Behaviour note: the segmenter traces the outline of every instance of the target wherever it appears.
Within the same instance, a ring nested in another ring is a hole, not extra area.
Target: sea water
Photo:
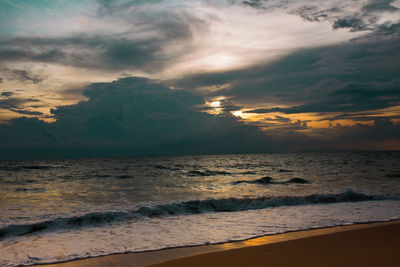
[[[400,152],[361,152],[356,153],[321,153],[259,154],[159,157],[120,159],[79,159],[0,162],[0,266],[11,266],[42,263],[50,263],[116,253],[154,250],[171,247],[219,243],[291,231],[341,225],[400,219]]]

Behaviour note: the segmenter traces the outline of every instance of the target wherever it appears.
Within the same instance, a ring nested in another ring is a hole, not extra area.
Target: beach
[[[88,0],[84,1],[50,0],[0,0],[0,267],[42,266],[55,267],[152,267],[319,266],[400,266],[400,74],[400,0],[216,0]]]
[[[184,257],[286,241],[356,228],[371,227],[373,222],[388,222],[400,219],[400,201],[398,172],[399,153],[295,153],[287,154],[215,155],[150,158],[20,161],[0,163],[0,194],[3,198],[0,202],[0,267],[9,267],[44,264],[69,263],[79,266],[145,266]]]
[[[209,267],[216,266],[227,266],[231,267],[238,266],[398,266],[400,258],[400,243],[398,239],[400,235],[400,220],[396,221],[325,228],[313,230],[299,231],[256,238],[244,241],[202,246],[175,248],[150,252],[119,254],[73,261],[45,266],[52,267],[74,267],[97,266],[147,266],[156,267],[205,266]]]

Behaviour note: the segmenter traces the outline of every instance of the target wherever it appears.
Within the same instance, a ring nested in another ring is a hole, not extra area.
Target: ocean
[[[60,262],[74,259],[127,252],[156,250],[166,248],[227,242],[292,231],[333,226],[394,220],[400,218],[400,152],[351,152],[341,153],[250,154],[138,158],[122,159],[77,159],[22,161],[0,161],[0,266],[12,266]]]

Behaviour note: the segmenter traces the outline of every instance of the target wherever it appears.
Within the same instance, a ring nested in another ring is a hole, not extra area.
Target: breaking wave
[[[393,197],[374,195],[366,195],[349,190],[340,194],[315,194],[306,196],[294,197],[285,196],[281,197],[240,198],[213,199],[197,200],[143,206],[135,210],[118,212],[109,212],[91,213],[73,217],[63,218],[27,224],[9,225],[0,228],[0,239],[6,238],[12,236],[21,236],[31,234],[42,231],[54,231],[64,229],[99,226],[131,220],[139,220],[145,218],[197,214],[213,212],[230,212],[251,210],[268,208],[273,207],[302,205],[335,203],[398,199]]]

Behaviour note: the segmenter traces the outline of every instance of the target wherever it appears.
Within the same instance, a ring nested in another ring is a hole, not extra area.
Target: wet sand
[[[391,222],[353,225],[294,232],[262,237],[243,241],[212,245],[167,249],[157,251],[136,253],[119,254],[73,261],[46,266],[61,267],[112,266],[128,266],[137,267],[141,266],[162,267],[204,266],[208,267],[221,266],[233,267],[246,266],[252,267],[261,266],[384,266],[400,266],[400,220]]]

